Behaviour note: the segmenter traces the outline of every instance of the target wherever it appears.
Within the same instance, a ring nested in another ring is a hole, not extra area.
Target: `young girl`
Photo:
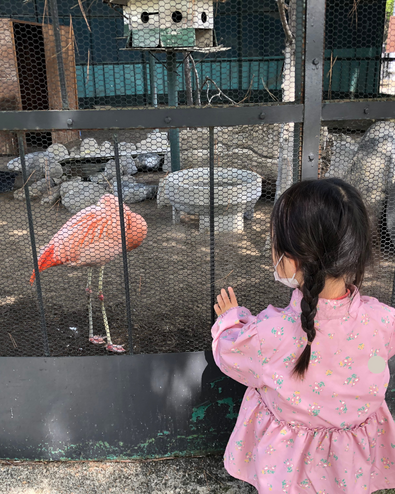
[[[331,178],[297,183],[284,192],[275,204],[271,218],[272,253],[275,279],[294,289],[290,303],[285,309],[269,306],[255,317],[244,307],[239,306],[232,288],[222,291],[214,308],[218,318],[212,329],[214,359],[223,372],[248,387],[241,405],[236,425],[227,446],[224,459],[227,471],[233,476],[254,485],[261,494],[269,492],[295,494],[371,493],[377,490],[395,487],[395,425],[384,398],[390,377],[387,361],[395,354],[394,332],[395,310],[372,297],[362,296],[359,292],[366,264],[371,256],[369,219],[358,190],[339,179]]]

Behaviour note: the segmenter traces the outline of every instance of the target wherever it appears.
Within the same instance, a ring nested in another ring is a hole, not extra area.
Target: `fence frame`
[[[4,357],[0,359],[0,458],[33,460],[102,459],[137,458],[216,453],[222,452],[234,424],[239,404],[245,388],[222,374],[214,363],[211,351],[173,354],[127,355],[120,357]],[[0,111],[0,130],[17,132],[80,129],[168,128],[205,127],[213,128],[219,126],[256,125],[293,122],[303,124],[302,147],[302,180],[318,177],[319,138],[322,122],[329,121],[391,119],[395,116],[395,100],[332,101],[327,103],[322,100],[323,75],[325,0],[307,0],[305,13],[304,78],[304,92],[303,103],[264,104],[239,107],[195,108],[146,108],[101,110]],[[391,378],[386,397],[389,406],[395,411],[394,362],[390,364]],[[184,377],[186,368],[190,371],[185,386],[186,391],[183,395],[173,384]],[[214,147],[210,146],[212,164]]]

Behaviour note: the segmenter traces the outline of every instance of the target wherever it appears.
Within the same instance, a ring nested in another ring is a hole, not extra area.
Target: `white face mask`
[[[275,280],[291,288],[296,288],[300,287],[298,282],[295,278],[296,272],[294,274],[292,278],[280,278],[277,271],[277,267],[284,255],[284,253],[280,258],[277,263],[274,267],[274,276]]]

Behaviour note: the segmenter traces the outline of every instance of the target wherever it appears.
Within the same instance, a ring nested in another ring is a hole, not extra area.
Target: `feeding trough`
[[[262,193],[262,179],[260,175],[251,171],[232,168],[214,168],[214,232],[241,232],[244,228],[244,217],[252,218],[255,205]],[[169,203],[173,208],[173,223],[180,222],[180,212],[199,216],[199,228],[201,232],[210,228],[210,172],[208,168],[201,167],[171,173],[164,180],[161,187],[161,192],[164,196],[158,196],[158,205],[162,202]]]

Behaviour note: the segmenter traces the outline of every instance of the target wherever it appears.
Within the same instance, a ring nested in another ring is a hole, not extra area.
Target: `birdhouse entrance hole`
[[[151,13],[144,11],[146,12],[142,12],[141,17],[141,22],[145,24],[149,22],[150,18],[150,16],[159,15],[159,12],[149,12]]]
[[[178,23],[180,23],[182,21],[183,17],[182,13],[180,11],[176,11],[172,13],[172,18],[173,22]]]

